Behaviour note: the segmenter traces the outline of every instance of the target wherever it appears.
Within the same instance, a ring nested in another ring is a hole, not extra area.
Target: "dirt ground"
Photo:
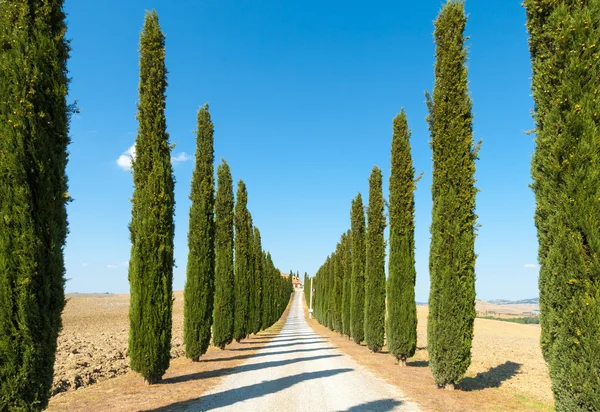
[[[327,338],[340,350],[390,383],[396,385],[412,400],[425,410],[442,411],[501,411],[505,410],[520,411],[554,411],[550,379],[539,345],[540,329],[539,325],[524,325],[492,320],[476,319],[472,353],[472,363],[465,377],[456,390],[452,392],[437,388],[428,365],[428,354],[426,348],[426,336],[427,306],[418,306],[418,333],[417,352],[405,368],[399,366],[395,358],[387,353],[385,346],[381,353],[374,354],[366,346],[357,344],[319,324],[313,319],[308,322],[318,333]]]
[[[59,337],[59,347],[55,366],[54,387],[55,395],[51,398],[48,411],[99,410],[124,411],[157,410],[175,410],[168,406],[177,403],[179,408],[188,401],[194,401],[206,391],[219,383],[223,376],[234,373],[234,368],[256,353],[270,338],[277,335],[286,319],[289,308],[278,322],[270,328],[239,343],[234,342],[223,351],[211,346],[200,362],[193,362],[185,358],[182,345],[183,327],[183,292],[174,292],[173,333],[170,367],[160,384],[148,386],[139,375],[130,371],[127,355],[129,295],[115,295],[71,298],[68,303],[63,314],[63,330]]]

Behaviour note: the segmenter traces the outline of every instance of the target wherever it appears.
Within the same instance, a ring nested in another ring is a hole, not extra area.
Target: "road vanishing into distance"
[[[338,351],[326,340],[313,331],[304,318],[302,302],[303,296],[302,291],[295,291],[290,313],[284,326],[279,334],[271,339],[268,343],[245,363],[238,367],[239,372],[225,377],[221,384],[206,393],[194,403],[186,407],[185,411],[272,411],[281,412],[304,411],[346,411],[350,412],[375,411],[419,411],[415,404],[405,400],[402,393],[356,363],[348,356]],[[249,349],[253,342],[248,341]]]

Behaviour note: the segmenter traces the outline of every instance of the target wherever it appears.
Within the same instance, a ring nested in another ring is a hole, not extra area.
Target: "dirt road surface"
[[[381,380],[359,365],[348,356],[343,354],[313,331],[304,318],[301,292],[295,291],[290,314],[282,331],[242,366],[240,373],[226,377],[222,383],[202,396],[196,403],[185,405],[184,410],[189,411],[347,411],[357,412],[376,411],[419,411],[418,407],[413,403],[408,401],[397,389]]]

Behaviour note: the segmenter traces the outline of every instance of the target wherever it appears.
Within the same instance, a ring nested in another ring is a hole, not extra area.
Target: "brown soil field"
[[[438,389],[428,366],[428,361],[426,327],[428,310],[427,306],[418,306],[418,333],[417,352],[413,358],[409,359],[407,367],[398,366],[396,359],[387,352],[385,346],[380,353],[372,353],[364,344],[358,345],[323,326],[313,319],[307,321],[321,335],[328,338],[337,348],[390,383],[397,386],[412,400],[425,410],[440,411],[499,411],[503,410],[520,411],[554,411],[551,384],[546,365],[539,345],[540,329],[539,325],[524,325],[492,320],[476,319],[472,351],[472,363],[464,378],[454,391]]]
[[[123,411],[156,410],[174,410],[168,406],[175,403],[183,407],[186,401],[194,401],[206,391],[219,383],[223,376],[233,373],[233,369],[249,358],[272,337],[277,335],[285,322],[289,308],[278,322],[270,328],[239,343],[235,342],[221,350],[211,346],[199,362],[193,362],[184,357],[183,340],[183,292],[174,292],[173,331],[171,355],[171,365],[160,384],[146,385],[140,375],[130,371],[127,353],[129,295],[88,296],[81,294],[74,298],[70,298],[63,313],[63,329],[59,337],[54,379],[53,394],[47,411],[100,410]]]

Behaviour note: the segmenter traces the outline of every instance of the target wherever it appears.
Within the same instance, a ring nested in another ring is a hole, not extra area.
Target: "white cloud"
[[[116,162],[119,167],[126,171],[131,170],[132,166],[132,160],[135,160],[136,156],[136,149],[134,144],[128,149],[119,156]],[[181,152],[176,155],[172,155],[171,158],[173,164],[180,163],[190,160],[192,157],[185,152]]]
[[[127,267],[129,263],[128,261],[127,261],[116,264],[107,264],[106,267],[110,269],[118,269],[122,267]]]
[[[529,263],[524,265],[525,268],[534,269],[538,269],[540,265],[532,263]]]
[[[177,163],[184,162],[190,160],[190,156],[186,153],[185,152],[181,152],[181,153],[171,157],[173,163]]]
[[[87,267],[88,265],[87,261],[86,263],[85,261],[83,264],[82,262],[82,267]]]
[[[119,157],[116,162],[118,166],[125,170],[130,170],[132,167],[132,160],[134,160],[136,155],[136,151],[135,144],[129,148],[129,149],[119,156]]]

